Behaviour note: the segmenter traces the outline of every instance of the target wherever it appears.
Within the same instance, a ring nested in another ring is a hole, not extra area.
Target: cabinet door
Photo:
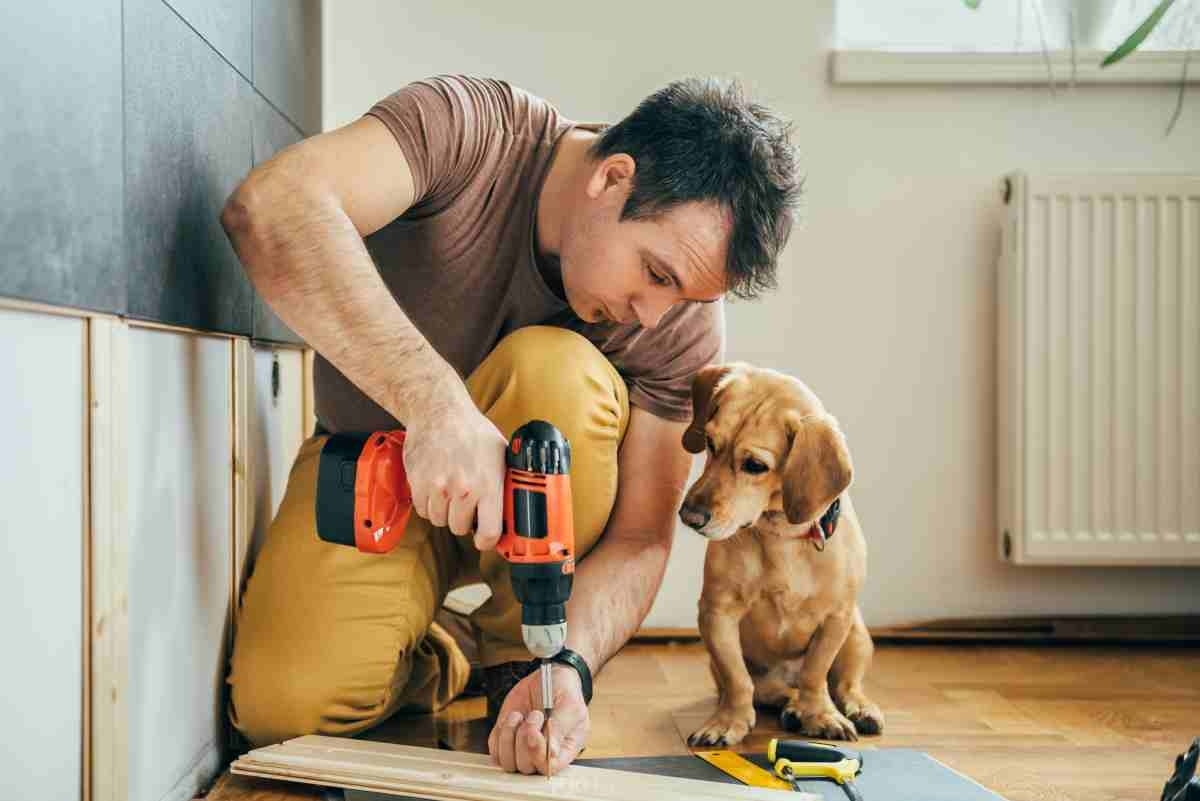
[[[271,521],[279,507],[294,459],[305,437],[303,414],[303,351],[289,348],[254,348],[254,391],[251,436],[255,517],[247,564],[247,575]]]
[[[0,309],[0,376],[4,376],[4,389],[0,394],[0,418],[5,421],[5,442],[0,460],[0,627],[3,634],[3,690],[0,694],[0,718],[7,728],[0,751],[0,797],[25,801],[79,799],[81,792],[83,674],[84,464],[84,375],[85,323],[82,319]]]
[[[228,615],[232,580],[232,343],[226,339],[134,328],[129,331],[128,444],[129,586],[129,798],[138,801],[191,798],[195,789],[216,774],[219,758]]]

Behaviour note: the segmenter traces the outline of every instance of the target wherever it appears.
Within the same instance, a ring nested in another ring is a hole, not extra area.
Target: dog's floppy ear
[[[784,511],[789,522],[795,525],[810,521],[822,515],[831,503],[851,485],[853,473],[848,446],[835,418],[827,413],[801,416],[795,415],[787,421],[791,436],[791,443],[782,478],[782,491]]]
[[[690,453],[697,454],[706,450],[706,441],[705,426],[711,415],[711,402],[718,383],[732,371],[732,365],[709,365],[699,370],[694,376],[691,389],[693,408],[692,419],[682,437],[683,447]]]

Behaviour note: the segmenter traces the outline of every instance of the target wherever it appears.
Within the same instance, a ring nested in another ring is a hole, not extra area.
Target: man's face
[[[566,226],[560,252],[562,280],[567,299],[576,315],[588,322],[638,323],[652,329],[673,304],[686,300],[711,301],[720,298],[725,290],[725,268],[730,226],[729,216],[713,203],[686,203],[649,219],[619,221],[620,213],[632,186],[633,162],[627,155],[615,154],[597,165]]]

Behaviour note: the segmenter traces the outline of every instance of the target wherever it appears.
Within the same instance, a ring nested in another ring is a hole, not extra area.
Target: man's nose
[[[631,303],[640,324],[645,328],[654,328],[673,304],[673,298],[664,294],[656,294],[648,296],[643,296]]]

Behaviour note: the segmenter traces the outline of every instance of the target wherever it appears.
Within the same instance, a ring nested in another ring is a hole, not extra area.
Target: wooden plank
[[[304,350],[303,367],[303,430],[306,438],[312,435],[316,422],[314,383],[315,352],[312,348]]]
[[[83,600],[82,619],[83,631],[81,705],[82,714],[80,801],[91,801],[92,785],[91,735],[92,665],[91,533],[92,529],[91,502],[91,414],[92,398],[91,375],[91,328],[89,319],[84,327],[82,384],[83,388],[82,409],[83,452],[81,457],[83,516],[83,567],[82,584]]]
[[[236,612],[243,584],[245,567],[255,515],[252,485],[255,466],[251,444],[255,386],[253,349],[248,339],[238,338],[233,340],[232,387],[232,479],[233,483],[232,528],[234,534],[231,592],[229,607],[230,616],[227,648],[232,648]]]
[[[679,798],[691,801],[767,801],[779,797],[771,790],[573,765],[553,777],[507,773],[483,755],[358,740],[310,735],[252,751],[232,763],[231,773],[419,797],[443,801],[668,801]],[[788,797],[810,801],[817,801],[817,795],[799,794]]]
[[[194,335],[211,338],[230,340],[240,338],[239,335],[221,331],[211,330],[182,325],[135,318],[126,318],[126,322],[129,328],[159,331],[170,333]]]
[[[89,421],[90,577],[91,605],[89,621],[91,646],[89,761],[91,801],[122,801],[128,797],[128,720],[126,699],[128,682],[128,544],[125,431],[127,402],[128,329],[120,319],[96,316],[89,320],[90,417]]]
[[[53,305],[40,302],[0,296],[0,309],[38,313],[81,318],[99,317],[105,319],[111,319],[106,315],[97,315],[93,312],[68,306]]]

